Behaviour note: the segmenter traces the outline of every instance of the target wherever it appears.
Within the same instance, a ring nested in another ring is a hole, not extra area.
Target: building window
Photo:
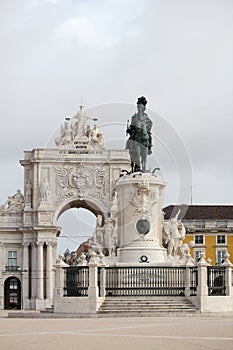
[[[11,290],[18,289],[18,281],[15,279],[11,279],[9,285],[9,289]]]
[[[204,250],[194,250],[194,257],[195,263],[199,262],[201,255],[201,253],[204,253]]]
[[[217,244],[225,244],[226,242],[226,236],[224,235],[217,235]]]
[[[16,305],[18,302],[18,294],[16,293],[10,293],[9,298],[9,302],[12,307],[13,305],[14,303]]]
[[[226,253],[226,250],[217,250],[217,257],[216,261],[218,265],[224,262],[226,255],[227,251]]]
[[[17,271],[17,252],[15,251],[9,251],[8,254],[8,271]]]
[[[203,244],[204,243],[204,239],[203,235],[196,235],[195,238],[195,244]]]

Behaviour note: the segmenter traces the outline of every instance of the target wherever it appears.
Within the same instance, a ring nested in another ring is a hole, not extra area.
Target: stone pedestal
[[[118,236],[117,265],[126,264],[131,265],[140,264],[153,264],[164,263],[167,259],[166,249],[162,247],[162,191],[165,185],[161,177],[146,173],[134,173],[120,178],[117,184],[118,200]]]

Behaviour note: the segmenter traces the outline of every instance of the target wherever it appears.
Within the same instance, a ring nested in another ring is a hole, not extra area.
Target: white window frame
[[[195,248],[194,249],[194,259],[196,264],[198,262],[200,258],[200,254],[203,253],[205,253],[205,249]]]
[[[227,249],[216,249],[216,264],[218,265],[222,263],[222,260],[224,260],[227,253]],[[220,257],[219,256],[218,257],[219,253],[225,253],[221,255],[224,255]]]
[[[16,250],[11,250],[13,249],[9,250],[8,251],[7,262],[8,270],[11,271],[16,271],[17,267],[18,259],[18,251]],[[15,257],[11,256],[10,257],[10,253],[15,253]],[[11,263],[14,261],[14,264]]]
[[[217,234],[216,237],[216,245],[226,245],[227,243],[227,235],[221,234]],[[224,236],[225,238],[225,242],[223,243],[219,243],[218,240],[218,236]]]
[[[194,239],[195,245],[199,246],[200,245],[205,245],[205,235],[203,234],[196,234],[198,235],[194,235]],[[196,243],[196,237],[198,236],[202,236],[203,238],[203,243]]]

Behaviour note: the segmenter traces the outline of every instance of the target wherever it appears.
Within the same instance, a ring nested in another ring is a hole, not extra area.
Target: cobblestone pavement
[[[116,350],[169,350],[182,349],[195,350],[199,349],[212,350],[229,350],[233,349],[233,317],[156,317],[122,318],[82,319],[12,319],[4,318],[3,315],[0,319],[0,349],[23,350],[58,349],[99,350],[103,350],[107,349]]]

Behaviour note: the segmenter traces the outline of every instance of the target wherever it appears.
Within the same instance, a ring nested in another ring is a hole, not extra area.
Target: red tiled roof
[[[233,205],[187,205],[181,204],[183,205],[170,205],[162,209],[165,213],[164,219],[168,219],[175,216],[177,214],[178,210],[180,210],[179,219],[186,220],[233,220]]]

